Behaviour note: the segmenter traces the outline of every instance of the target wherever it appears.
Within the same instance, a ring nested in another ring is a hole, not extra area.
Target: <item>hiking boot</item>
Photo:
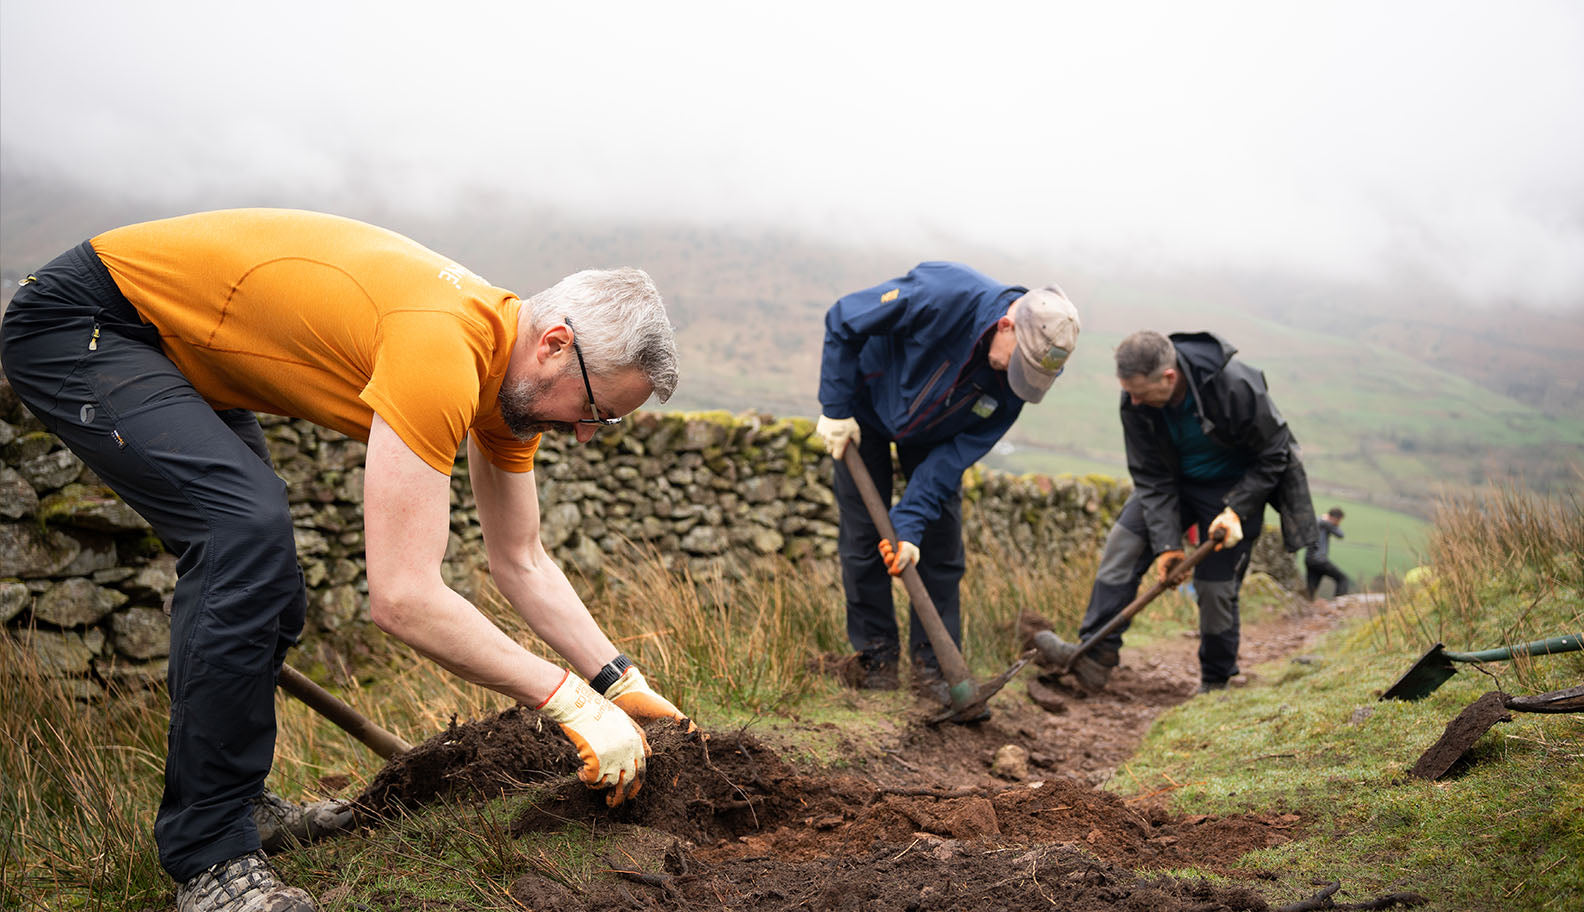
[[[863,657],[860,660],[864,670],[860,685],[861,689],[870,690],[896,690],[899,686],[898,666],[896,661]]]
[[[1082,655],[1074,662],[1071,671],[1085,690],[1095,694],[1104,689],[1112,671],[1112,667],[1104,664],[1087,655]]]
[[[1222,691],[1228,689],[1228,681],[1220,681],[1216,682],[1206,681],[1202,681],[1197,690],[1197,694],[1206,694],[1215,691]]]
[[[1085,690],[1095,694],[1104,689],[1111,673],[1120,664],[1119,650],[1113,647],[1097,646],[1078,658],[1072,665],[1071,671]]]
[[[303,889],[283,885],[261,851],[256,851],[216,864],[181,884],[177,891],[177,912],[316,912],[317,908],[311,896]]]
[[[306,804],[296,804],[285,800],[267,788],[254,802],[252,813],[264,851],[271,853],[298,845],[304,845],[328,835],[348,829],[352,826],[354,814],[350,804],[332,801],[323,801]]]

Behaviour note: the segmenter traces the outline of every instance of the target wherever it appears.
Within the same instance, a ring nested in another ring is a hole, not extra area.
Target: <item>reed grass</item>
[[[159,868],[151,831],[161,789],[168,702],[161,687],[84,699],[91,682],[49,677],[24,649],[5,651],[0,747],[0,909],[133,909],[167,902],[173,887]],[[607,634],[636,661],[659,691],[702,720],[816,710],[838,686],[815,659],[846,653],[845,601],[835,558],[793,564],[777,557],[700,572],[673,569],[655,550],[634,546],[631,561],[610,560],[603,580],[573,579]],[[1038,612],[1063,630],[1075,630],[1086,602],[1094,556],[1073,554],[1064,562],[1019,560],[995,542],[971,543],[962,595],[967,660],[978,675],[999,672],[1019,653],[1018,618],[1025,611]],[[379,637],[374,655],[356,670],[334,663],[321,682],[361,712],[414,743],[443,730],[452,718],[475,719],[508,707],[508,699],[460,680],[390,637]],[[356,795],[382,766],[381,759],[294,699],[277,697],[278,738],[270,787],[295,800]],[[479,608],[528,650],[552,655],[485,577],[477,582]],[[895,598],[903,639],[907,639],[907,599],[898,583]]]
[[[90,910],[130,908],[169,885],[158,865],[150,824],[161,790],[168,702],[158,692],[115,690],[86,701],[83,681],[50,676],[31,650],[3,648],[4,664],[0,671],[0,909],[67,908]]]
[[[1454,650],[1494,648],[1576,631],[1583,622],[1579,587],[1584,586],[1584,505],[1575,493],[1548,497],[1508,485],[1479,493],[1446,498],[1438,503],[1426,549],[1427,563],[1420,582],[1389,588],[1387,603],[1366,630],[1380,648],[1427,647],[1439,642]],[[1523,611],[1491,611],[1492,605],[1508,597],[1521,597],[1526,603]],[[1532,660],[1520,659],[1512,665],[1524,676]]]

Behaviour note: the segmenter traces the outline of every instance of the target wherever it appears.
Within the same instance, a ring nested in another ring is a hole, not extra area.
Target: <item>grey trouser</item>
[[[1193,584],[1199,605],[1201,681],[1219,685],[1238,673],[1237,656],[1239,645],[1239,590],[1247,568],[1249,554],[1260,533],[1260,518],[1244,524],[1245,538],[1234,548],[1213,552],[1194,568]],[[1157,556],[1150,547],[1142,504],[1136,495],[1129,499],[1108,535],[1080,634],[1081,641],[1093,635],[1136,597],[1141,580]],[[1222,498],[1237,480],[1218,482],[1179,481],[1178,488],[1181,527],[1197,526],[1201,542],[1206,537],[1208,524],[1225,508]],[[1104,664],[1114,665],[1127,623],[1096,645],[1091,655]]]

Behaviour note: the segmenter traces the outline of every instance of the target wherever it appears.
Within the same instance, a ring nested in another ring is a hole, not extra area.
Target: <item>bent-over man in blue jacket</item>
[[[895,689],[900,649],[889,577],[914,564],[953,641],[962,644],[958,589],[966,561],[961,532],[961,478],[964,470],[985,455],[1013,424],[1025,402],[1040,402],[1075,347],[1080,325],[1076,309],[1056,286],[1030,290],[997,282],[964,265],[927,261],[900,278],[842,297],[827,312],[819,394],[822,411],[816,429],[835,461],[834,487],[840,509],[839,548],[847,606],[848,635],[864,671],[864,688]],[[907,490],[889,513],[900,543],[894,553],[883,543],[842,460],[847,445],[856,446],[885,503],[890,503],[893,473],[890,450],[894,442]],[[916,686],[928,695],[948,704],[946,687],[928,637],[914,614],[908,643]]]

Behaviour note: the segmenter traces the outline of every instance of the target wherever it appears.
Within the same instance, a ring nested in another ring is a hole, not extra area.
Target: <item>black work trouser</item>
[[[880,536],[848,470],[840,460],[835,461],[834,488],[839,508],[839,549],[847,607],[847,630],[852,647],[871,661],[896,662],[900,656],[899,633],[892,596],[892,579],[878,550]],[[962,539],[961,491],[943,503],[941,515],[927,526],[921,540],[918,571],[925,588],[953,642],[961,648],[959,585],[965,569],[965,551]],[[891,503],[893,471],[890,451],[892,441],[880,430],[863,425],[857,447],[884,504]],[[935,651],[916,613],[910,611],[909,651],[915,670],[939,674]],[[904,479],[909,477],[929,452],[929,448],[897,444],[897,453]]]
[[[1261,531],[1263,515],[1244,522],[1244,539],[1235,547],[1212,552],[1194,568],[1193,580],[1199,608],[1201,636],[1199,650],[1202,683],[1220,684],[1239,673],[1237,658],[1240,640],[1239,592],[1248,564],[1249,554]],[[1142,504],[1136,495],[1129,498],[1108,536],[1080,634],[1081,641],[1096,633],[1135,598],[1142,579],[1157,557],[1150,545]],[[1197,525],[1200,541],[1206,540],[1209,523],[1225,508],[1223,498],[1236,479],[1219,482],[1179,481],[1178,490],[1181,529]],[[1127,623],[1097,644],[1092,654],[1105,664],[1114,664]]]
[[[162,865],[178,882],[261,845],[249,810],[272,764],[275,736],[274,687],[286,651],[302,631],[307,603],[296,553],[284,482],[273,473],[258,420],[247,410],[215,411],[162,351],[156,329],[141,322],[87,243],[50,262],[17,292],[0,325],[0,362],[19,397],[47,427],[150,524],[177,558],[178,580],[173,598],[168,679],[171,707],[164,791],[154,830]]]
[[[1329,577],[1335,582],[1335,596],[1347,595],[1350,588],[1350,578],[1328,559],[1310,560],[1306,557],[1306,589],[1308,598],[1313,599],[1322,580]]]

